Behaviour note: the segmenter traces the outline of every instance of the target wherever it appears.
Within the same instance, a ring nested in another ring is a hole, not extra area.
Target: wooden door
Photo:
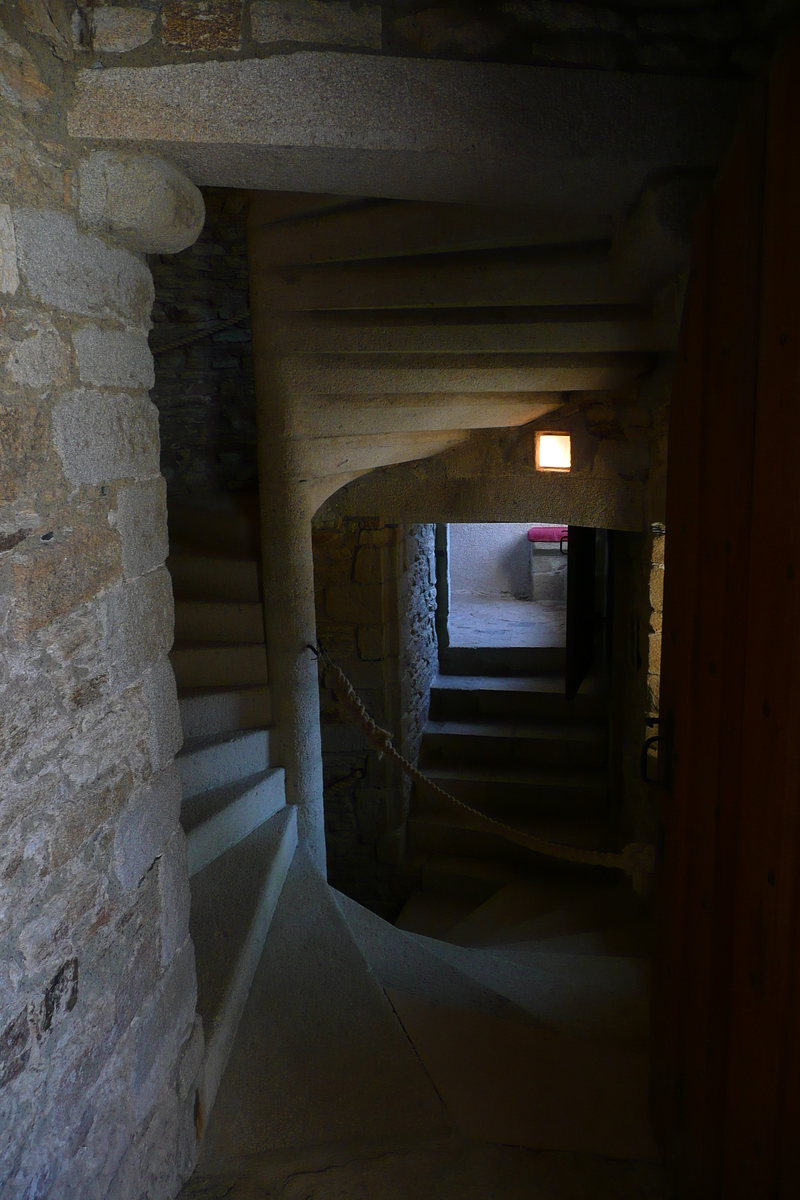
[[[679,1197],[727,1200],[783,1200],[800,1195],[800,1010],[797,925],[800,895],[800,535],[800,155],[800,47],[795,40],[774,64],[768,87],[755,88],[746,106],[735,143],[696,221],[692,271],[686,302],[670,421],[660,747],[662,858],[657,880],[658,929],[653,985],[652,1114],[662,1149],[676,1167]]]

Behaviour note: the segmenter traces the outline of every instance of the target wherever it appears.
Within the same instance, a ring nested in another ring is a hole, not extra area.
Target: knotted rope
[[[317,647],[307,646],[329,671],[332,691],[342,707],[363,731],[372,745],[393,762],[420,787],[456,806],[470,815],[472,827],[497,834],[509,841],[544,856],[578,864],[622,870],[631,878],[636,894],[646,894],[654,868],[654,846],[641,843],[629,843],[618,853],[591,850],[552,842],[499,821],[483,813],[448,793],[402,756],[395,747],[390,733],[379,726],[369,714],[341,669],[336,665],[319,642]]]

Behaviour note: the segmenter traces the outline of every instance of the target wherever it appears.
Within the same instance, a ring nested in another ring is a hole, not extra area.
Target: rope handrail
[[[346,676],[318,642],[317,647],[307,646],[331,673],[333,692],[340,704],[362,729],[370,742],[418,785],[470,814],[474,827],[501,834],[505,839],[541,855],[578,864],[622,870],[631,878],[636,894],[646,894],[655,864],[655,847],[645,843],[630,843],[619,852],[597,851],[553,842],[508,825],[483,813],[447,792],[402,756],[393,744],[391,734],[376,723],[363,705]]]

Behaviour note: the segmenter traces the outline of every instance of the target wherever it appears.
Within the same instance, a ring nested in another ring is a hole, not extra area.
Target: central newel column
[[[271,385],[266,330],[253,312],[253,347],[259,427],[259,476],[262,560],[269,679],[275,726],[271,760],[285,768],[287,801],[298,806],[298,834],[317,867],[326,872],[319,695],[316,659],[307,647],[316,645],[315,596],[311,522],[316,505],[295,461],[297,443],[285,436],[284,403],[280,390]]]

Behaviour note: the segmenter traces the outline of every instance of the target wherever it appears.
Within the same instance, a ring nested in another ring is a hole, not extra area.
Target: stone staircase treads
[[[520,721],[488,722],[429,721],[425,728],[419,767],[424,771],[430,766],[441,766],[456,762],[463,765],[486,764],[553,766],[559,765],[573,770],[604,764],[606,748],[605,726],[557,722],[524,722]]]
[[[229,603],[213,601],[200,601],[178,600],[175,605],[175,637],[177,641],[244,643],[264,642],[263,608],[260,604]]]
[[[261,641],[254,643],[235,643],[231,644],[206,642],[176,643],[170,652],[170,660],[175,674],[177,686],[181,688],[223,686],[250,686],[268,683],[268,675],[265,643]]]
[[[539,870],[539,864],[545,860],[567,873],[590,871],[598,872],[604,868],[582,866],[539,855],[534,851],[506,837],[500,828],[496,831],[482,828],[470,814],[456,809],[451,816],[413,812],[408,819],[408,840],[412,852],[419,855],[442,854],[495,858],[532,870]],[[585,837],[571,825],[567,826],[546,821],[522,820],[507,815],[502,822],[534,836],[567,845],[581,845],[589,849],[614,851],[620,849],[602,825],[597,828],[597,835]]]
[[[333,893],[369,966],[384,987],[391,987],[444,1003],[499,1015],[508,1015],[514,1006],[508,999],[460,970],[431,951],[423,939],[387,922],[334,888]],[[518,1009],[516,1015],[522,1016],[522,1011]]]
[[[604,715],[606,699],[602,692],[581,692],[569,703],[565,696],[563,675],[545,675],[516,678],[511,677],[446,675],[437,677],[432,683],[430,697],[430,717],[434,720],[463,720],[515,718],[520,719],[549,718],[579,718],[587,720]]]
[[[187,837],[187,858],[190,877],[250,834],[285,804],[284,768],[269,768],[254,776],[200,793],[183,802],[181,813],[181,822]]]
[[[327,883],[299,849],[280,898],[201,1151],[200,1174],[248,1154],[296,1153],[302,1148],[332,1143],[380,1149],[443,1136],[452,1131],[443,1107],[377,980],[369,970]]]
[[[522,767],[514,769],[481,765],[428,765],[422,768],[426,776],[456,798],[489,815],[501,819],[504,813],[511,815],[552,816],[573,814],[579,817],[603,812],[607,801],[607,779],[605,771],[559,771],[553,768]],[[455,806],[418,786],[415,797],[415,811],[452,813]]]
[[[271,694],[269,688],[264,686],[242,687],[203,687],[178,690],[181,719],[185,738],[190,739],[209,737],[232,732],[267,726],[272,722]]]
[[[563,673],[566,661],[565,649],[558,647],[440,647],[439,656],[439,676],[508,676],[517,678],[521,676]]]
[[[195,946],[198,986],[197,1007],[203,1021],[206,1046],[202,1088],[203,1114],[209,1115],[232,1047],[262,950],[297,844],[296,808],[286,805],[251,834],[191,878],[190,932]]]
[[[186,740],[176,762],[182,780],[184,801],[200,793],[256,774],[269,766],[269,734],[267,730],[259,729],[234,734]]]
[[[172,577],[174,593],[177,600],[185,599],[191,601],[201,600],[246,603],[260,603],[260,585],[258,564],[256,560],[198,554],[170,553],[166,564]]]

